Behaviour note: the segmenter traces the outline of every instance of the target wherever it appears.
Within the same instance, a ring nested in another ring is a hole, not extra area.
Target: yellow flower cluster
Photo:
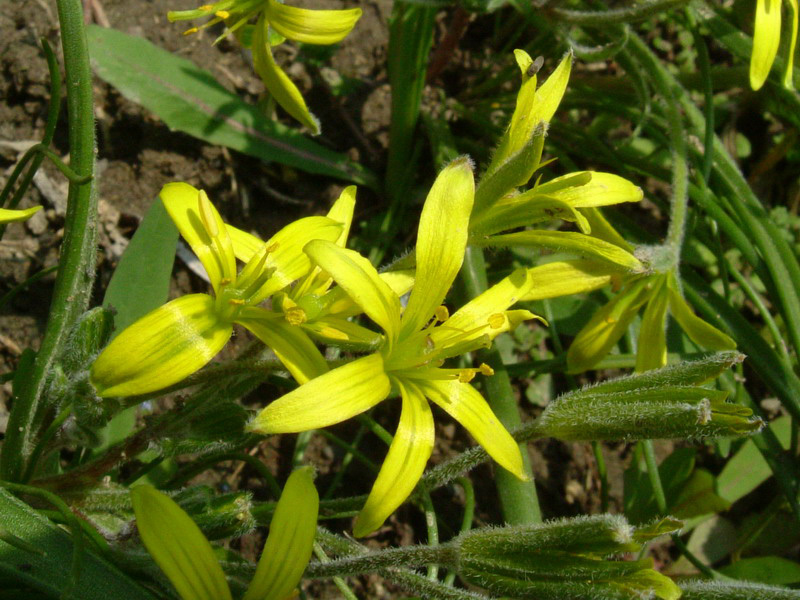
[[[265,242],[225,224],[204,193],[184,183],[168,184],[160,194],[169,214],[208,272],[214,295],[195,294],[176,299],[149,314],[117,336],[92,365],[91,380],[101,397],[150,393],[178,382],[210,361],[230,338],[233,322],[243,325],[273,350],[301,386],[269,404],[247,425],[250,432],[272,434],[306,431],[338,423],[370,409],[388,397],[401,397],[401,415],[390,449],[354,528],[358,537],[376,530],[412,493],[422,475],[435,443],[431,401],[463,425],[501,467],[525,479],[520,448],[470,381],[477,375],[492,376],[489,366],[452,368],[453,359],[491,344],[496,336],[537,315],[512,306],[519,302],[593,290],[613,282],[631,282],[623,297],[589,324],[605,337],[582,334],[588,341],[579,345],[577,365],[586,367],[602,353],[618,330],[603,333],[612,316],[620,323],[651,297],[653,320],[663,322],[667,301],[680,322],[701,329],[671,280],[646,285],[647,269],[601,216],[597,207],[641,200],[642,191],[627,180],[609,173],[578,172],[543,183],[538,178],[529,190],[520,191],[540,166],[545,131],[566,89],[572,58],[566,55],[551,77],[539,89],[527,53],[515,52],[523,80],[512,120],[488,169],[476,186],[471,160],[461,157],[442,170],[429,192],[420,217],[416,246],[407,268],[379,273],[365,257],[345,247],[355,205],[355,188],[347,188],[326,217],[310,217],[291,224]],[[523,246],[565,250],[580,258],[518,269],[452,313],[444,304],[470,243],[480,247]],[[367,354],[330,370],[315,342],[344,346]],[[551,219],[573,222],[580,231],[564,232],[529,227]],[[380,328],[380,334],[349,319],[362,313]],[[216,11],[231,9],[235,3],[217,3]],[[410,290],[405,308],[400,299]],[[269,308],[260,304],[271,297]],[[237,272],[237,259],[245,265]]]

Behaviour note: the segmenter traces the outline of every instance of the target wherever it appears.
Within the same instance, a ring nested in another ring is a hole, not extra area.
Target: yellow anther
[[[501,328],[505,324],[506,318],[503,313],[495,313],[488,318],[488,322],[489,326],[493,329],[497,329]]]
[[[479,370],[482,375],[487,376],[491,376],[495,374],[494,370],[488,365],[486,363],[482,363],[479,367]]]
[[[228,303],[234,306],[241,306],[245,304],[245,300],[243,299],[237,298],[233,298],[228,300]]]
[[[209,11],[213,9],[213,5],[206,4],[199,7],[198,10],[207,11]]]
[[[198,204],[201,220],[210,237],[214,238],[219,236],[219,229],[216,220],[212,204],[203,190],[200,190],[198,196]]]
[[[230,13],[228,11],[220,10],[215,12],[215,16],[221,19],[226,19],[230,17]]]
[[[188,36],[196,33],[199,31],[198,27],[191,27],[183,32],[182,35],[184,36]]]
[[[458,377],[459,382],[464,383],[468,383],[473,380],[476,374],[475,369],[464,369],[459,372]]]
[[[285,319],[289,324],[297,326],[302,324],[307,321],[307,316],[305,312],[302,308],[296,306],[290,308],[284,312]]]
[[[219,280],[219,285],[220,287],[228,285],[232,283],[232,279],[227,277],[224,277]]]
[[[349,340],[350,338],[346,333],[339,330],[331,327],[325,326],[318,332],[324,336],[332,339],[345,340]]]
[[[442,305],[435,309],[434,314],[436,321],[443,322],[449,319],[449,312],[446,306]]]

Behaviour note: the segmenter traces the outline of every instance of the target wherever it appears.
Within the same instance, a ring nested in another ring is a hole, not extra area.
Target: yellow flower
[[[149,393],[178,382],[207,364],[231,338],[233,322],[247,328],[272,349],[294,377],[301,383],[328,369],[324,359],[314,344],[303,331],[287,323],[280,315],[257,306],[261,301],[283,289],[311,269],[311,262],[301,249],[305,244],[314,239],[336,240],[340,234],[341,224],[327,217],[308,217],[289,224],[266,242],[261,242],[258,251],[247,256],[245,265],[237,275],[236,258],[242,258],[242,244],[232,241],[250,235],[226,225],[204,192],[184,183],[171,183],[162,188],[161,198],[172,219],[207,271],[215,295],[193,294],[178,298],[149,313],[120,333],[99,356],[91,368],[91,380],[99,396],[125,396]]]
[[[781,0],[757,0],[753,40],[753,47],[750,65],[750,82],[752,89],[757,90],[762,87],[768,76],[778,51],[781,34]],[[793,89],[793,62],[798,30],[798,0],[786,0],[791,14],[791,34],[785,65],[783,80],[784,88]]]
[[[233,33],[248,46],[252,47],[254,64],[256,71],[277,103],[315,135],[320,133],[319,121],[309,111],[299,90],[274,61],[271,48],[287,39],[309,44],[328,45],[337,43],[347,36],[361,16],[361,8],[338,10],[310,10],[287,5],[275,0],[221,0],[192,10],[168,12],[168,20],[173,21],[212,17],[201,28],[225,21],[226,30],[219,39]],[[184,33],[191,34],[198,31],[199,27],[192,27]],[[249,35],[242,35],[246,30]]]
[[[543,270],[537,274],[537,282],[526,299],[552,297],[557,285],[560,295],[586,290],[586,284],[599,286],[612,273],[641,273],[644,267],[623,241],[611,235],[613,231],[599,212],[599,207],[642,200],[642,189],[622,177],[608,173],[585,171],[566,174],[543,184],[539,177],[530,189],[523,191],[516,189],[527,184],[536,170],[546,164],[541,161],[542,150],[548,127],[564,95],[570,75],[572,56],[567,54],[547,80],[537,89],[537,65],[525,51],[515,49],[515,56],[522,78],[514,112],[489,166],[478,184],[469,228],[470,234],[469,243],[481,247],[497,248],[526,246],[571,253],[584,258],[575,269],[569,260],[559,263],[562,271],[570,271],[570,280],[542,280]],[[555,219],[575,223],[577,232],[530,228]],[[537,293],[537,287],[544,283],[550,290]]]
[[[27,209],[0,209],[0,224],[23,221],[28,219],[42,208],[41,206],[35,206]]]
[[[138,485],[130,491],[139,534],[146,548],[183,600],[231,600],[232,596],[224,574],[210,543],[190,517],[168,496],[148,485]],[[276,508],[267,538],[253,578],[242,600],[284,600],[291,596],[298,584],[311,556],[317,521],[319,498],[313,482],[311,467],[305,467],[294,471],[289,478]]]
[[[568,372],[575,373],[590,369],[602,359],[621,338],[641,308],[645,307],[639,332],[636,356],[636,371],[640,372],[665,366],[667,358],[666,331],[665,322],[668,311],[691,340],[700,347],[718,351],[735,349],[736,344],[733,339],[696,315],[681,294],[677,277],[673,272],[666,272],[632,280],[625,288],[603,307],[597,311],[577,335],[567,353]]]
[[[310,336],[319,342],[355,350],[373,350],[380,341],[380,335],[347,319],[363,312],[349,297],[343,289],[338,287],[330,289],[333,278],[316,266],[291,287],[273,297],[272,308],[284,317],[287,322],[301,328]],[[356,186],[346,187],[326,216],[343,225],[336,245],[345,247],[352,221],[355,202]],[[238,257],[246,262],[263,246],[264,242],[255,236],[231,228],[232,240]],[[400,296],[410,291],[414,281],[413,270],[399,270],[380,274],[381,278]]]
[[[358,537],[374,531],[410,495],[420,478],[434,445],[434,423],[428,400],[432,401],[461,423],[502,467],[525,479],[519,447],[469,381],[478,373],[491,375],[490,367],[460,369],[442,368],[445,360],[490,344],[494,336],[535,315],[528,312],[506,310],[528,289],[530,282],[522,268],[449,316],[442,303],[462,264],[468,236],[468,224],[475,190],[470,162],[460,158],[443,170],[431,189],[422,211],[416,248],[417,276],[404,312],[397,295],[363,256],[329,242],[315,241],[306,245],[306,252],[385,333],[380,351],[358,359],[316,378],[271,403],[248,425],[249,430],[262,433],[298,432],[332,425],[370,409],[395,391],[402,397],[401,417],[391,447],[353,530]]]

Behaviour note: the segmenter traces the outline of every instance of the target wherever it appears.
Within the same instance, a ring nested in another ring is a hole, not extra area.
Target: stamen
[[[213,210],[213,208],[205,192],[201,190],[198,195],[199,213],[204,226],[210,237],[215,238],[219,236],[219,231]]]
[[[440,322],[444,322],[448,320],[450,315],[448,310],[446,306],[442,305],[435,309],[434,314],[436,320]]]
[[[219,286],[222,287],[228,285],[232,283],[232,279],[227,277],[222,277],[219,282]]]
[[[482,363],[479,367],[478,369],[481,374],[485,376],[491,376],[495,374],[495,372],[490,366],[485,363]]]
[[[476,374],[476,369],[464,369],[459,372],[458,377],[458,381],[462,383],[468,383],[473,380]]]
[[[230,13],[228,11],[220,10],[215,12],[215,16],[221,19],[226,19],[230,17]]]
[[[245,304],[245,300],[244,299],[236,298],[232,298],[227,300],[230,305],[237,306],[241,306]]]
[[[198,27],[191,27],[183,32],[182,35],[184,36],[188,36],[196,33],[199,31]]]
[[[318,332],[322,335],[332,339],[337,339],[345,341],[350,339],[346,333],[334,328],[327,326],[325,326]]]
[[[505,323],[506,319],[504,313],[495,313],[489,317],[488,321],[489,325],[492,329],[498,329],[502,327]]]
[[[307,321],[307,317],[306,313],[303,309],[298,306],[294,306],[286,310],[284,314],[286,321],[291,325],[297,326],[302,324]]]

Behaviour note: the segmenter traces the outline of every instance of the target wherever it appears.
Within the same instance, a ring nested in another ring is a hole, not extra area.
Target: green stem
[[[392,95],[391,101],[390,146],[385,180],[386,194],[390,202],[389,209],[379,224],[379,240],[392,240],[401,225],[405,223],[404,214],[409,204],[410,186],[416,169],[415,132],[420,112],[422,93],[426,77],[428,59],[433,39],[433,29],[437,8],[434,4],[410,2],[399,0],[394,3],[389,29],[388,71]],[[379,243],[374,245],[369,258],[375,265],[380,263],[386,250],[385,244]]]
[[[520,447],[524,471],[529,479],[523,482],[509,472],[501,468],[495,469],[495,480],[505,521],[511,524],[524,524],[539,523],[542,519],[537,495],[526,444],[522,443]],[[506,429],[515,429],[522,423],[508,372],[497,349],[493,347],[480,353],[480,358],[492,367],[495,374],[485,380],[484,387],[489,405]],[[474,298],[488,289],[484,257],[481,249],[469,246],[466,252],[460,276],[469,298]]]
[[[19,480],[28,469],[28,463],[41,427],[50,406],[43,402],[48,376],[56,362],[73,325],[88,306],[95,274],[97,201],[92,181],[82,184],[71,181],[69,185],[64,238],[48,321],[42,342],[29,378],[22,383],[10,416],[0,464],[0,478],[14,481]],[[72,170],[80,177],[93,178],[95,155],[94,121],[92,98],[92,76],[81,0],[57,0],[65,67],[69,122],[69,144]]]
[[[630,35],[627,47],[649,74],[655,88],[665,101],[672,162],[672,195],[670,220],[666,240],[672,252],[670,268],[676,268],[680,260],[681,249],[684,237],[688,212],[689,173],[687,159],[686,135],[683,127],[678,105],[673,89],[677,83],[666,76],[663,68],[655,56],[638,36]]]
[[[626,8],[597,11],[579,11],[557,8],[548,11],[555,19],[576,25],[605,26],[613,24],[639,21],[688,3],[689,0],[652,0],[649,2],[645,2]]]

